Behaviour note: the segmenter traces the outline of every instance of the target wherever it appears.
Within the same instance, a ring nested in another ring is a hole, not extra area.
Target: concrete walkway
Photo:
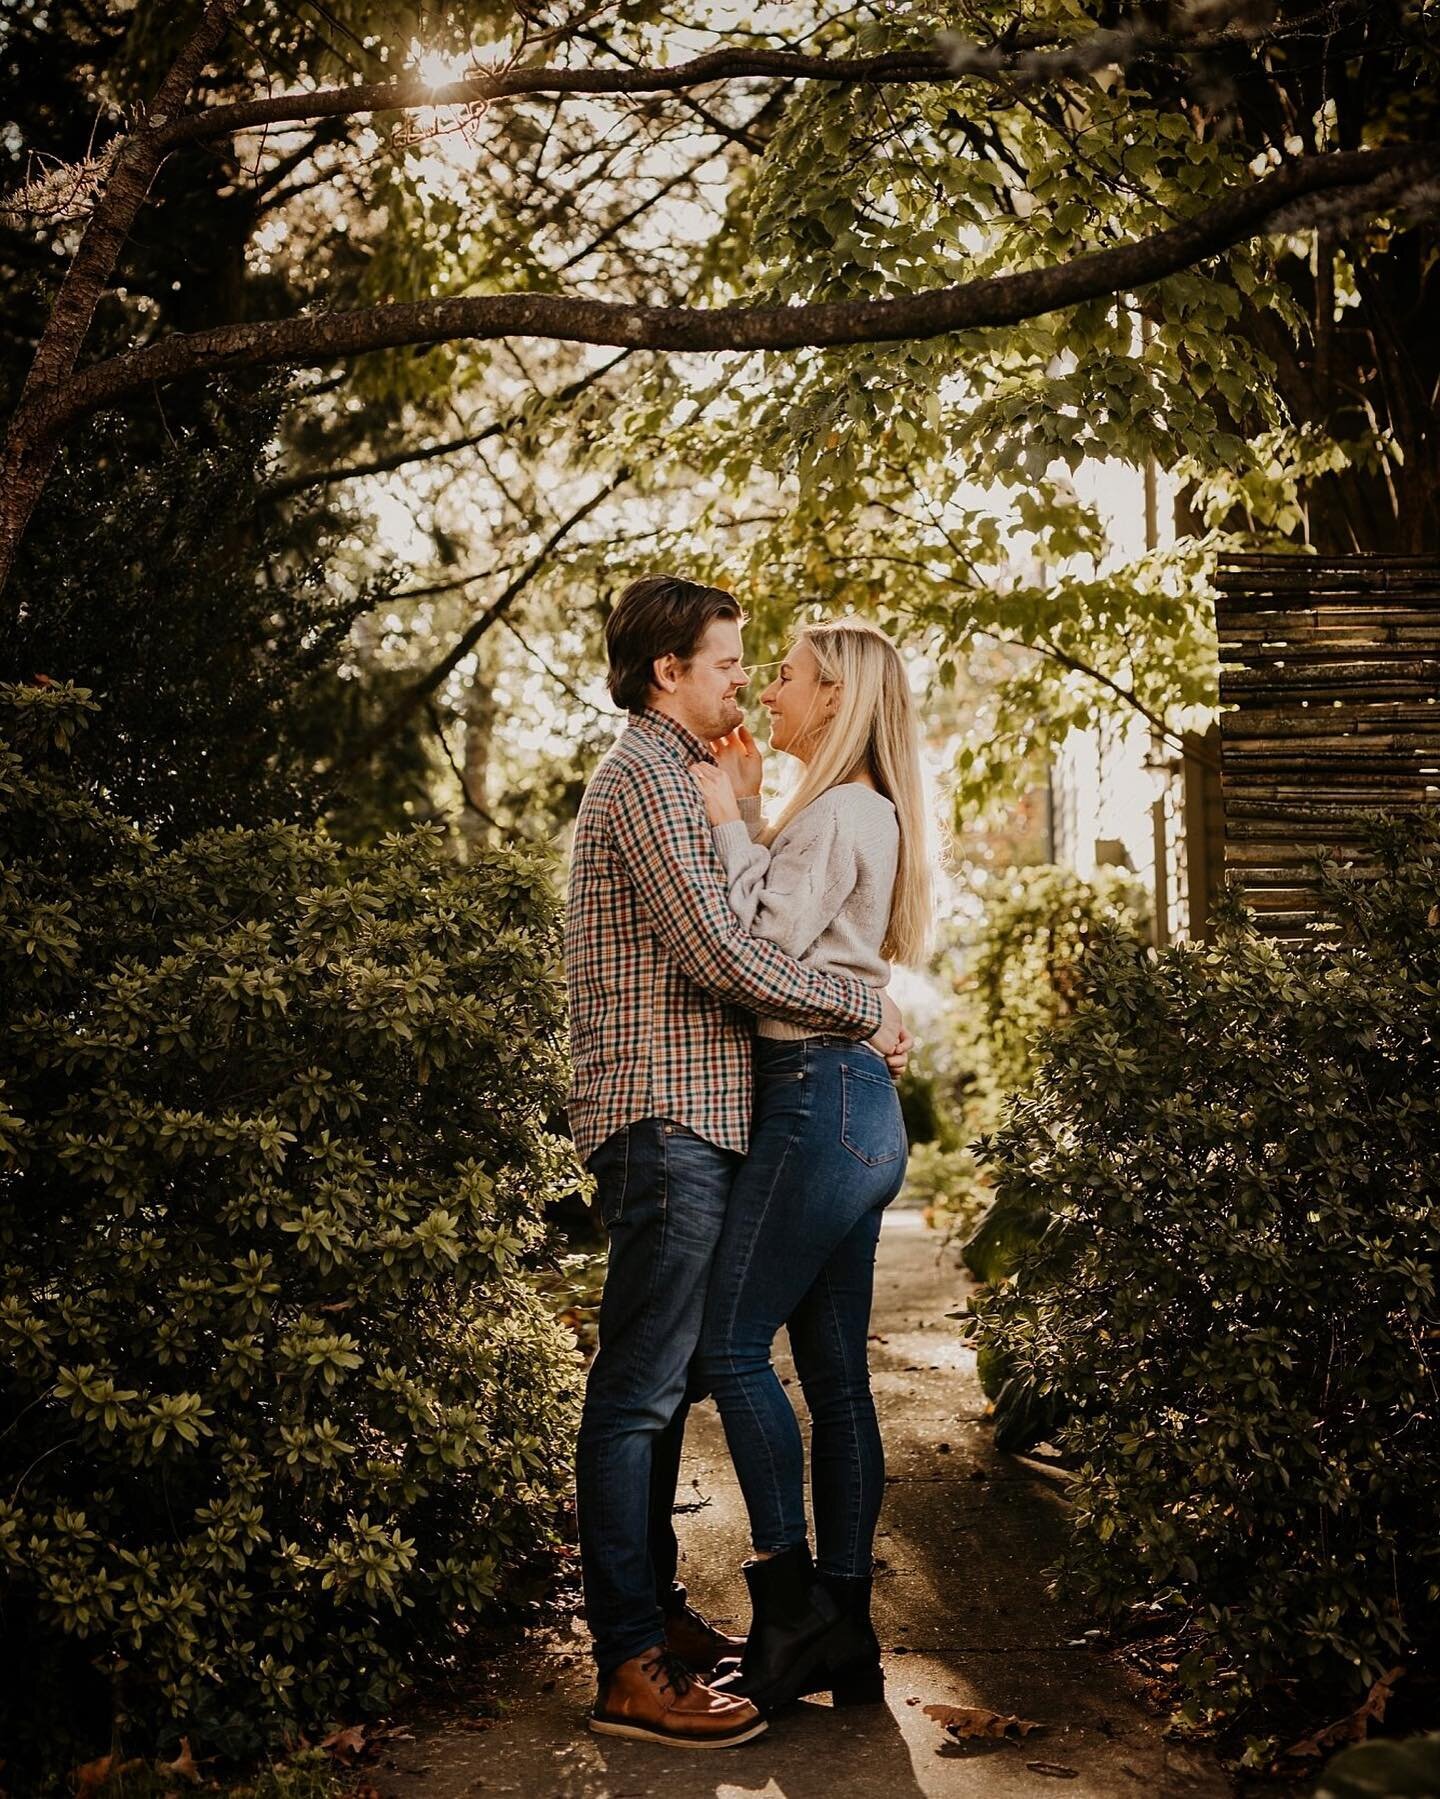
[[[461,1718],[422,1731],[375,1780],[385,1799],[445,1799],[505,1793],[536,1799],[984,1799],[1064,1793],[1079,1799],[1218,1799],[1233,1789],[1205,1757],[1163,1739],[1162,1722],[1144,1709],[1123,1671],[1080,1643],[1084,1620],[1066,1616],[1045,1594],[1043,1572],[1056,1556],[1063,1504],[1050,1472],[993,1451],[971,1354],[946,1315],[958,1305],[963,1281],[915,1211],[891,1210],[882,1236],[871,1361],[887,1451],[889,1486],[877,1549],[876,1622],[887,1661],[888,1706],[832,1712],[825,1700],[807,1701],[737,1750],[699,1754],[594,1738],[582,1726],[594,1689],[583,1636],[562,1634],[530,1646],[499,1670],[487,1699],[496,1721]],[[738,1566],[747,1549],[744,1515],[713,1406],[693,1413],[681,1499],[695,1508],[680,1523],[686,1580],[699,1607],[742,1632],[747,1614]],[[950,1743],[922,1708],[938,1702],[1016,1714],[1044,1726],[1021,1741]]]

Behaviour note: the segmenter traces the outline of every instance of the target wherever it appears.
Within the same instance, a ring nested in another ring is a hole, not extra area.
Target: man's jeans
[[[833,1576],[868,1576],[884,1484],[883,1453],[869,1381],[867,1350],[875,1258],[882,1212],[903,1184],[907,1145],[898,1096],[884,1060],[864,1046],[831,1036],[797,1042],[758,1040],[756,1052],[756,1108],[750,1150],[731,1192],[724,1233],[717,1251],[695,1376],[699,1391],[713,1391],[748,1510],[755,1549],[772,1554],[806,1542],[803,1447],[796,1415],[771,1362],[773,1339],[785,1324],[812,1426],[811,1477],[818,1567]]]
[[[599,1317],[599,1347],[588,1377],[577,1455],[577,1507],[587,1616],[601,1677],[664,1639],[664,1612],[685,1601],[675,1585],[677,1551],[671,1519],[687,1405],[687,1375],[701,1329],[708,1279],[740,1157],[665,1119],[646,1119],[626,1125],[609,1137],[587,1162],[597,1181],[599,1211],[609,1234],[609,1258]]]

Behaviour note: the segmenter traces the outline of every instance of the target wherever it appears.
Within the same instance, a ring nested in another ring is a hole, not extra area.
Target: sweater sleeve
[[[759,796],[746,796],[738,799],[737,803],[742,821],[745,825],[751,841],[757,841],[764,829],[765,823],[761,808],[761,800]]]
[[[834,921],[857,884],[859,872],[855,838],[835,805],[817,805],[800,816],[769,849],[750,841],[743,820],[714,827],[713,837],[726,868],[729,904],[742,924],[754,935],[771,942],[793,957],[801,958]]]

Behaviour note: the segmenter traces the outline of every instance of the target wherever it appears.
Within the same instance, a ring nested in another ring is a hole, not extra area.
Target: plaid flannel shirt
[[[781,1017],[819,1032],[868,1037],[881,1023],[881,995],[866,983],[809,969],[743,928],[730,908],[723,865],[714,846],[705,802],[688,769],[695,760],[713,760],[706,746],[668,716],[649,710],[636,715],[600,764],[583,797],[574,834],[565,933],[573,1072],[568,1112],[580,1158],[586,1159],[619,1127],[647,1116],[671,1119],[721,1147],[745,1153],[751,1122],[753,1015]]]

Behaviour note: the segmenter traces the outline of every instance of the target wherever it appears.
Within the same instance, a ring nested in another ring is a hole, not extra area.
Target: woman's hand
[[[736,795],[729,776],[718,767],[709,763],[697,762],[691,765],[690,771],[705,800],[710,821],[712,826],[739,821],[740,816]]]
[[[761,793],[763,764],[762,753],[746,726],[742,724],[728,734],[711,742],[710,749],[722,771],[727,775],[737,797],[756,797]]]

